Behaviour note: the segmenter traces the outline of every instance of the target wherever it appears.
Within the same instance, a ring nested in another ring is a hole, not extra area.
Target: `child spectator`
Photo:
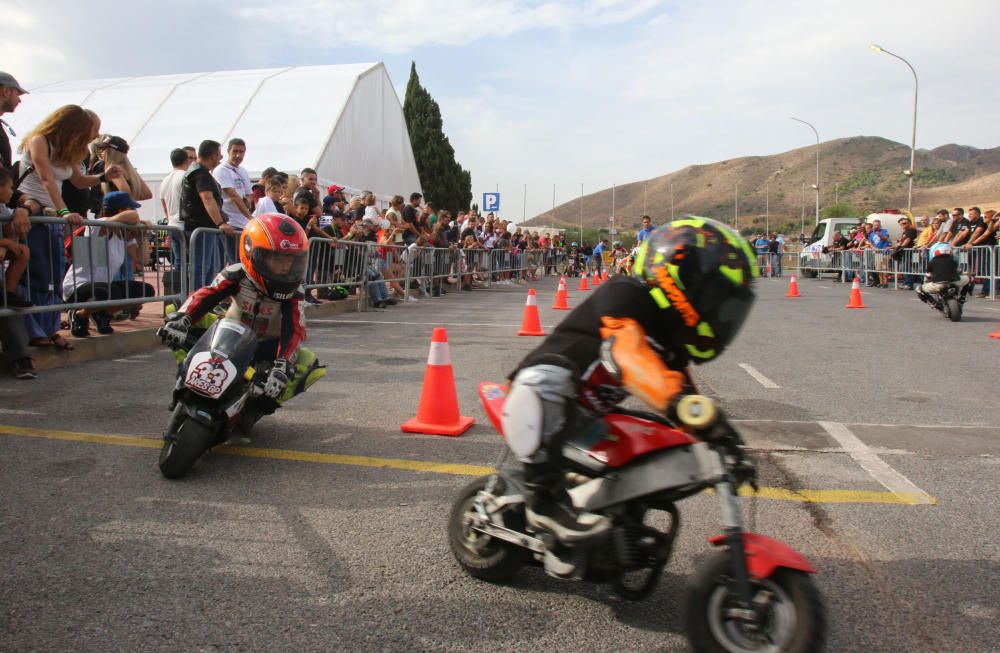
[[[11,222],[3,222],[3,229],[0,233],[0,270],[5,260],[9,263],[3,275],[6,290],[5,301],[0,303],[12,308],[25,308],[34,305],[21,296],[15,291],[29,260],[29,250],[27,245],[19,243],[14,232],[14,228]],[[0,166],[0,218],[9,218],[17,214],[24,218],[29,217],[26,208],[19,207],[13,211],[6,205],[11,201],[14,192],[12,174],[6,169]]]
[[[281,179],[273,177],[267,181],[266,190],[266,194],[261,198],[257,202],[253,217],[258,217],[266,213],[281,214],[285,213],[284,206],[280,203],[284,192],[284,185]]]
[[[125,238],[135,232],[122,228],[106,228],[87,226],[84,232],[84,236],[101,236],[97,239],[82,241],[88,243],[89,252],[74,251],[74,259],[63,280],[63,293],[68,303],[125,298],[151,297],[155,295],[155,289],[149,284],[136,281],[114,280],[115,275],[125,262],[127,248],[135,245],[134,241],[125,242]],[[141,206],[124,191],[115,191],[105,195],[102,204],[103,221],[138,226],[140,219],[136,210]],[[77,309],[70,312],[70,325],[73,336],[80,338],[89,337],[89,318],[93,317],[99,333],[108,334],[114,331],[111,325],[112,316],[120,309],[112,307],[97,309]],[[96,261],[103,252],[107,259],[100,263]]]

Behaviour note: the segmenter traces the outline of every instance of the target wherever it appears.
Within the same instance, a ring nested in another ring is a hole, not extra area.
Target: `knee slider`
[[[537,365],[522,370],[516,375],[505,400],[501,418],[502,427],[509,446],[519,459],[525,459],[534,455],[549,440],[565,426],[568,401],[575,397],[576,389],[573,373],[564,367],[549,365]]]

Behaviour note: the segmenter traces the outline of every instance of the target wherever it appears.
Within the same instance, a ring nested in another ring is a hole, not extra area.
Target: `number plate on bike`
[[[190,362],[185,382],[185,386],[198,393],[213,398],[217,398],[224,392],[238,375],[235,365],[228,360],[213,356],[210,351],[197,353]]]

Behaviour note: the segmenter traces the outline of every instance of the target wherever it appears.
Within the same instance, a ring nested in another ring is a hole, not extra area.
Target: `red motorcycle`
[[[577,543],[565,544],[546,532],[535,532],[526,525],[521,470],[502,469],[509,451],[506,447],[495,474],[477,479],[464,488],[451,510],[448,526],[450,546],[460,566],[472,577],[493,582],[511,579],[524,564],[539,564],[551,575],[562,578],[610,583],[617,594],[628,600],[641,600],[653,591],[670,556],[681,520],[675,503],[712,487],[720,500],[724,533],[708,540],[719,549],[694,576],[687,590],[685,624],[692,650],[731,653],[821,651],[825,638],[824,604],[810,575],[816,572],[807,560],[788,545],[743,528],[737,490],[744,481],[756,486],[754,468],[742,454],[742,440],[722,419],[711,398],[690,394],[677,403],[673,421],[651,414],[619,409],[567,441],[562,451],[569,497],[576,508],[610,517],[612,529]],[[500,417],[507,390],[496,383],[481,383],[480,396],[492,424],[502,433]],[[669,527],[662,531],[646,523],[659,511],[666,514]]]

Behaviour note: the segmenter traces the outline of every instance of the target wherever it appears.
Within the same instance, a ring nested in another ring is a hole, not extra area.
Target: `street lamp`
[[[816,192],[816,201],[815,216],[816,224],[819,223],[820,202],[819,179],[819,151],[820,141],[818,132],[812,124],[804,120],[795,117],[791,117],[792,120],[805,124],[812,129],[816,138],[816,181],[813,187]]]
[[[870,47],[874,52],[882,52],[898,59],[904,63],[910,70],[914,79],[914,91],[913,114],[911,137],[911,153],[909,170],[904,171],[904,175],[909,178],[908,197],[907,211],[912,213],[913,176],[915,169],[915,140],[917,117],[918,88],[919,88],[918,78],[914,68],[906,59],[875,44],[871,44]]]

